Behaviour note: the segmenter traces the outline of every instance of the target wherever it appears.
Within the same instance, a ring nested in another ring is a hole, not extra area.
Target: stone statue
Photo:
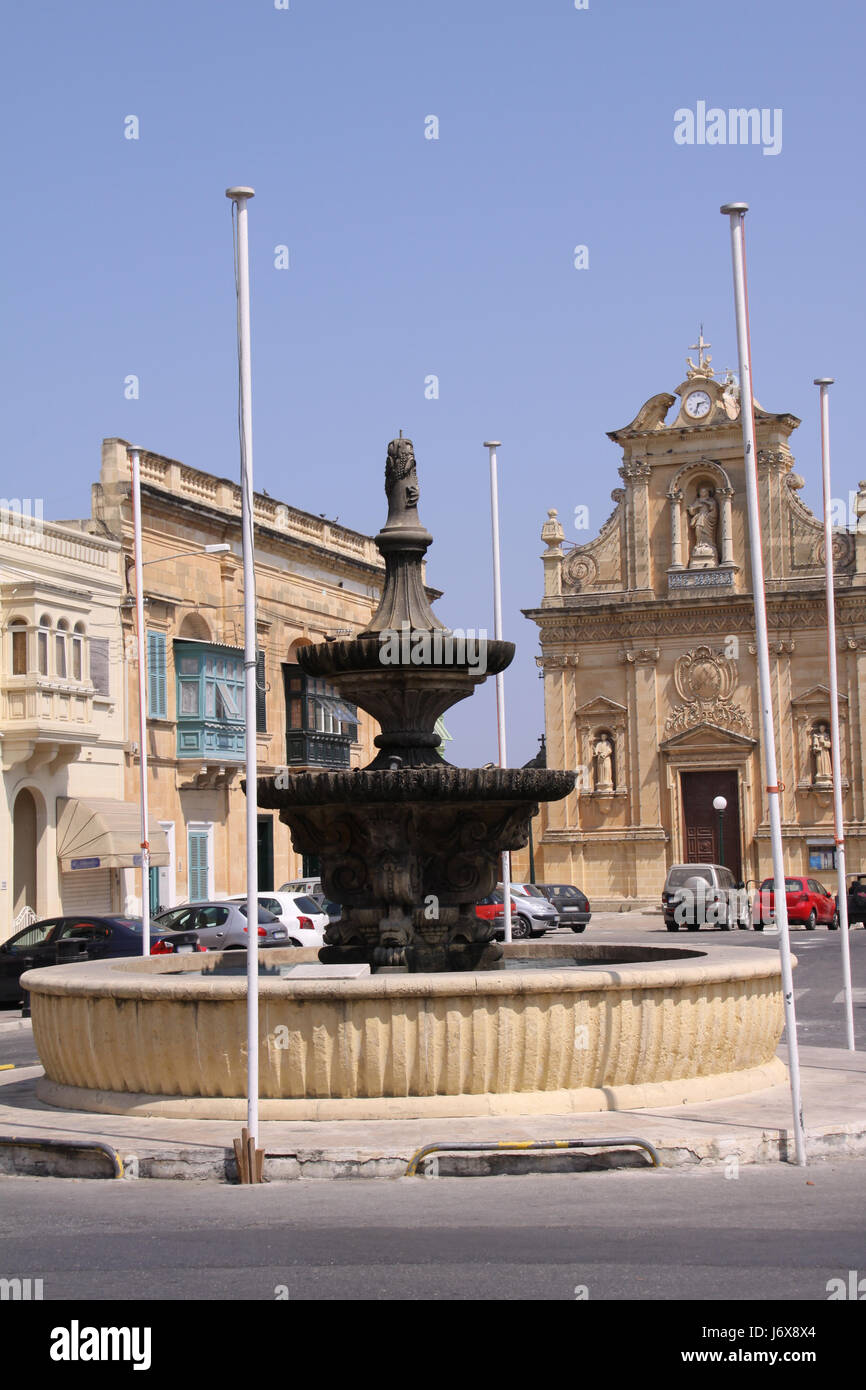
[[[594,746],[595,773],[595,791],[613,791],[613,746],[606,733],[601,733]]]
[[[386,529],[402,526],[419,527],[417,508],[420,492],[416,470],[416,463],[412,441],[401,436],[388,444],[385,473],[385,489],[389,507]]]
[[[689,564],[689,568],[705,568],[718,565],[719,559],[716,543],[716,534],[718,525],[719,509],[713,489],[705,485],[699,488],[696,501],[688,507],[689,525],[694,534]]]
[[[832,786],[831,741],[826,724],[818,724],[812,731],[810,742],[814,765],[813,770],[812,785],[818,787]]]

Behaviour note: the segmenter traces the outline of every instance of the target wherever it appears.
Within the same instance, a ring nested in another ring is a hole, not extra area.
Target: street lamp
[[[719,863],[724,866],[724,852],[723,821],[724,813],[727,807],[727,801],[725,797],[721,796],[717,796],[713,802],[713,807],[718,814],[719,852]]]

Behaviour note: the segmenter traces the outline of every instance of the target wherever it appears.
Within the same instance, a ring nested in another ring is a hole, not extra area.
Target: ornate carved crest
[[[751,738],[752,732],[750,715],[730,700],[737,681],[737,670],[735,661],[703,644],[680,657],[675,664],[674,673],[675,688],[683,703],[675,708],[666,721],[664,732],[665,739],[706,722]]]

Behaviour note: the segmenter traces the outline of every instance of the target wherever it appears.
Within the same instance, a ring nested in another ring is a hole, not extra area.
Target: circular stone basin
[[[784,1023],[779,957],[775,951],[701,950],[600,942],[507,944],[508,970],[439,974],[382,974],[346,979],[296,979],[278,974],[278,966],[316,962],[316,950],[269,949],[262,962],[275,969],[260,980],[260,1112],[262,1119],[347,1119],[542,1114],[668,1106],[762,1089],[785,1082],[786,1070],[775,1054]],[[216,956],[138,958],[50,967],[27,972],[23,979],[31,997],[34,1038],[46,1075],[37,1085],[40,1099],[65,1108],[155,1116],[242,1119],[246,1114],[246,976],[218,973]]]

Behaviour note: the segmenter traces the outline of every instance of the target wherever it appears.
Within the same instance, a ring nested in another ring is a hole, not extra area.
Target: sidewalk
[[[259,1141],[266,1151],[264,1179],[401,1177],[412,1154],[425,1144],[452,1141],[542,1140],[634,1136],[654,1144],[665,1167],[726,1162],[767,1163],[793,1158],[790,1090],[784,1085],[736,1098],[680,1107],[516,1119],[493,1117],[445,1120],[262,1122]],[[0,1137],[100,1143],[117,1152],[128,1177],[235,1181],[233,1140],[241,1131],[238,1122],[118,1117],[56,1109],[37,1100],[34,1089],[42,1068],[33,1066],[0,1073]],[[866,1155],[866,1055],[839,1049],[800,1048],[803,1098],[809,1160]],[[646,1155],[636,1150],[603,1150],[591,1157],[583,1153],[460,1155],[438,1157],[437,1174],[477,1176],[507,1172],[572,1171],[577,1166],[645,1165]],[[0,1146],[0,1173],[90,1177],[111,1176],[110,1160],[97,1153],[71,1155],[61,1149]]]

